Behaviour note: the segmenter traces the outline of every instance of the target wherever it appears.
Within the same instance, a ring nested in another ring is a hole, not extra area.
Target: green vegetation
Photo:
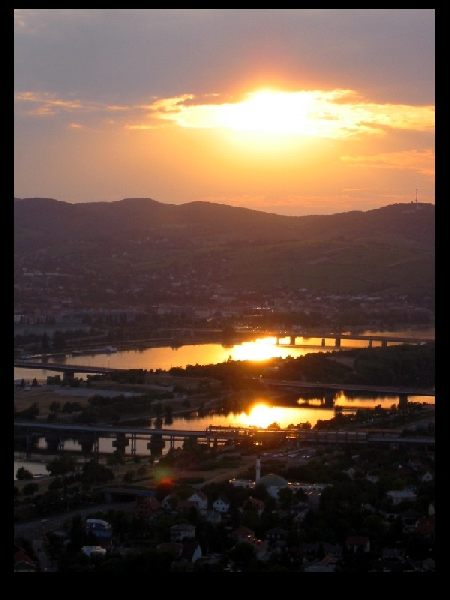
[[[24,468],[25,467],[21,467],[17,469],[17,471],[16,476],[17,480],[29,480],[33,479],[33,474],[29,471]]]
[[[88,399],[88,406],[82,409],[80,413],[76,418],[77,422],[86,423],[91,423],[103,421],[110,421],[115,422],[125,415],[131,415],[143,413],[158,416],[162,413],[162,406],[160,402],[154,405],[154,400],[168,399],[173,398],[173,393],[169,391],[148,391],[144,394],[138,395],[128,398],[123,395],[112,397],[108,397],[96,395]],[[171,412],[166,408],[166,417],[171,419]]]
[[[221,381],[226,388],[233,389],[257,390],[259,386],[258,379],[263,376],[271,379],[308,381],[312,382],[358,384],[386,386],[412,386],[425,389],[434,386],[435,358],[435,347],[434,342],[422,345],[402,345],[383,348],[369,348],[336,352],[312,353],[297,358],[273,359],[260,364],[249,361],[230,361],[214,365],[189,365],[183,370],[178,368],[177,371],[189,376],[214,378]],[[352,358],[353,367],[340,363],[341,358]]]

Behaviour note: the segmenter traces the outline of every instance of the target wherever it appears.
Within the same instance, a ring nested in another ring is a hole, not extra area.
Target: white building
[[[409,489],[405,489],[403,490],[392,490],[387,492],[387,496],[392,499],[394,505],[397,505],[403,502],[415,502],[417,499],[417,495],[413,490]]]
[[[89,557],[96,556],[104,556],[106,553],[106,549],[100,546],[83,546],[81,550],[82,550],[83,554],[84,554]]]
[[[228,501],[223,498],[220,497],[214,501],[213,506],[214,510],[218,512],[219,513],[226,513],[229,511],[230,505]]]
[[[205,513],[207,510],[208,503],[208,499],[206,495],[202,492],[201,491],[197,491],[188,498],[188,501],[195,505],[196,509],[200,512]]]
[[[186,539],[195,538],[195,526],[187,523],[183,524],[177,524],[170,527],[170,534],[172,542],[181,542]]]

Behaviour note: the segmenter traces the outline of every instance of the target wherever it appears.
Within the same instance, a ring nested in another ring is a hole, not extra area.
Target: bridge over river
[[[271,388],[278,388],[295,391],[316,391],[323,396],[323,403],[325,407],[333,408],[335,399],[336,392],[350,392],[397,397],[399,401],[399,407],[403,408],[407,406],[409,396],[435,396],[435,388],[429,388],[404,387],[386,386],[378,386],[362,384],[331,383],[299,381],[295,380],[283,380],[264,378],[251,378]]]
[[[131,454],[136,455],[136,440],[141,439],[147,440],[147,448],[153,453],[160,455],[166,440],[172,449],[176,440],[184,441],[188,438],[205,441],[208,446],[229,442],[237,443],[244,438],[252,438],[256,441],[264,441],[265,436],[271,439],[278,437],[280,441],[288,439],[314,444],[331,443],[336,444],[345,443],[366,443],[425,445],[430,446],[434,445],[434,438],[425,436],[417,437],[403,437],[398,432],[361,430],[339,430],[335,431],[321,430],[282,429],[278,430],[250,428],[216,427],[211,426],[203,430],[153,429],[147,427],[115,426],[96,424],[65,424],[15,420],[14,425],[16,434],[26,438],[27,453],[31,451],[36,444],[39,437],[45,437],[49,450],[55,452],[63,449],[64,440],[78,439],[84,452],[99,454],[99,437],[115,437],[113,444],[118,454],[125,455],[125,449],[131,444]]]

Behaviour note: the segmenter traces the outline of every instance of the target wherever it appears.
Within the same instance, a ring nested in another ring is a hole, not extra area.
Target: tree
[[[51,481],[48,487],[49,490],[57,490],[62,488],[64,484],[62,478],[58,477],[54,479],[56,480]]]
[[[32,387],[34,387],[38,386],[38,383],[36,378],[34,378],[32,382]]]
[[[28,480],[33,479],[33,474],[29,471],[24,468],[25,467],[20,467],[19,469],[18,467],[16,474],[16,478],[19,480]]]
[[[73,551],[79,551],[85,540],[86,536],[81,516],[76,514],[72,519],[71,523],[70,534],[70,543]]]
[[[83,472],[82,479],[83,483],[90,484],[95,484],[106,483],[114,479],[114,475],[112,471],[103,465],[102,465],[92,460],[83,466]]]
[[[50,404],[49,409],[50,411],[55,413],[61,410],[61,403],[58,401],[54,401]]]
[[[282,507],[287,509],[291,506],[293,498],[293,493],[291,489],[287,488],[284,488],[279,490],[278,494],[278,498]]]
[[[244,568],[248,568],[251,564],[255,562],[256,558],[256,552],[254,547],[247,543],[243,542],[237,544],[230,552],[229,557],[235,562],[237,566]]]
[[[130,483],[133,481],[134,477],[134,473],[131,471],[127,471],[123,476],[123,481],[129,483]]]
[[[76,460],[72,456],[68,455],[64,455],[56,458],[47,464],[46,468],[50,472],[52,476],[57,475],[64,475],[75,470],[76,468]]]
[[[35,494],[38,491],[39,487],[36,483],[29,483],[24,486],[23,491],[24,495],[28,496],[31,495]]]

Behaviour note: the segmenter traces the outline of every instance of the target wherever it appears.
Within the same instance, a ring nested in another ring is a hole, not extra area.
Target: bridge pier
[[[129,439],[127,439],[125,434],[123,433],[117,433],[116,436],[116,440],[114,440],[112,444],[116,449],[115,451],[117,455],[122,456],[124,456],[126,447],[129,445]]]
[[[406,409],[408,406],[408,395],[406,394],[400,394],[399,397],[399,403],[398,405],[399,409]]]
[[[291,346],[295,346],[296,344],[296,337],[298,336],[294,335],[291,335],[290,338],[290,344]]]
[[[324,397],[324,403],[327,408],[333,408],[334,402],[334,393],[332,392],[327,392]]]
[[[35,434],[29,432],[26,436],[26,454],[27,458],[29,457],[34,450],[36,450],[38,444],[39,436]]]
[[[150,436],[150,441],[147,445],[147,447],[150,451],[151,456],[162,456],[162,451],[165,445],[165,443],[162,438],[162,434],[154,434]]]
[[[64,381],[69,383],[74,381],[74,377],[75,373],[74,371],[64,371],[63,376],[63,381]]]
[[[136,455],[136,436],[135,434],[131,434],[131,455],[134,456]]]
[[[336,337],[335,340],[335,346],[336,348],[340,348],[341,346],[341,339],[340,337]]]
[[[174,449],[175,445],[175,441],[174,436],[170,436],[170,442],[169,440],[170,445],[170,449]]]
[[[321,342],[321,346],[324,347],[325,347],[326,343],[325,345],[325,338],[322,338]]]
[[[79,437],[78,438],[77,440],[80,445],[82,450],[82,454],[89,455],[93,452],[94,448],[95,440],[95,436],[89,435],[84,435]]]
[[[47,434],[45,437],[45,441],[47,446],[47,450],[51,453],[56,453],[62,449],[63,443],[61,439],[58,435]]]
[[[370,339],[368,345],[369,348],[372,348],[373,346],[373,341],[374,340]]]
[[[382,348],[386,348],[388,345],[388,340],[386,339],[382,339],[381,342],[381,346]]]

